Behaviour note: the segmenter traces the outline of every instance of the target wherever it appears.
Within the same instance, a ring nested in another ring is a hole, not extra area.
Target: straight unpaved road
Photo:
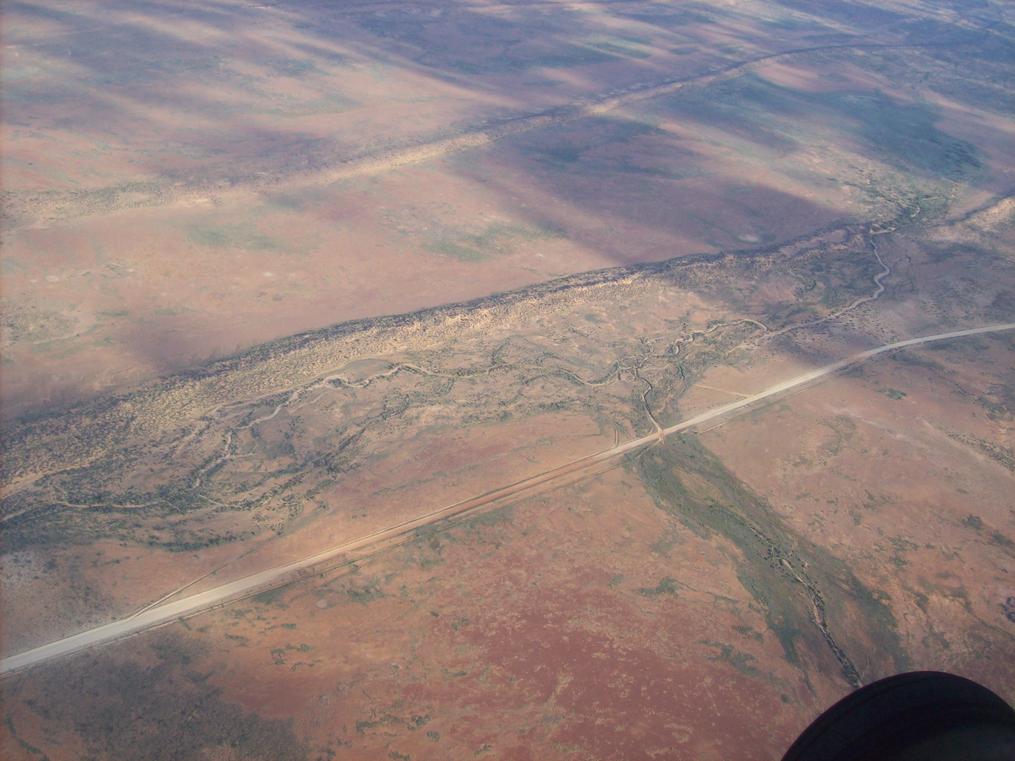
[[[294,581],[328,563],[408,537],[417,529],[510,498],[529,493],[550,482],[559,482],[569,475],[579,474],[603,462],[675,434],[738,411],[774,396],[808,384],[885,353],[911,346],[984,334],[1015,330],[1015,322],[913,338],[888,344],[852,355],[842,360],[801,374],[731,403],[717,407],[657,432],[477,496],[430,512],[412,519],[331,548],[306,558],[260,572],[182,599],[153,606],[134,615],[0,660],[0,675],[34,666],[83,649],[103,644],[192,615],[227,602]]]

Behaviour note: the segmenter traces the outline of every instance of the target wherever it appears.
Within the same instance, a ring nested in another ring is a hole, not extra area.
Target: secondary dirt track
[[[801,47],[756,55],[688,76],[636,84],[576,101],[467,128],[452,136],[426,140],[343,159],[333,166],[310,172],[294,172],[275,179],[251,178],[228,183],[224,188],[221,183],[175,188],[156,183],[103,188],[99,191],[79,191],[28,193],[3,199],[3,214],[9,228],[25,226],[44,228],[68,219],[129,209],[169,206],[184,207],[241,200],[253,193],[290,191],[322,186],[354,178],[374,176],[402,168],[445,158],[461,152],[486,147],[505,138],[534,130],[607,114],[626,106],[672,94],[692,86],[704,87],[741,74],[760,64],[811,54],[838,51],[902,50],[953,46],[951,42],[929,42],[903,43],[849,41]],[[48,210],[38,218],[33,218],[31,208]]]
[[[3,659],[0,663],[0,675],[22,670],[89,647],[103,644],[193,615],[213,607],[275,587],[290,583],[332,561],[351,562],[353,553],[365,554],[372,549],[398,542],[419,529],[519,495],[587,470],[606,461],[664,438],[740,410],[771,397],[803,386],[885,353],[912,346],[964,337],[1015,330],[1015,322],[992,325],[913,338],[887,344],[854,354],[836,362],[793,377],[731,403],[717,407],[663,429],[657,433],[642,437],[454,504],[446,506],[409,520],[328,549],[306,558],[257,573],[191,596],[145,609],[135,615]]]

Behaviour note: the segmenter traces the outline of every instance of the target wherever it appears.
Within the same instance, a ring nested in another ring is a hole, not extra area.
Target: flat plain
[[[3,9],[3,307],[0,655],[3,659],[315,557],[323,559],[154,629],[0,674],[0,756],[15,759],[776,759],[813,717],[852,688],[905,669],[934,668],[968,675],[1015,701],[1015,329],[1015,34],[1015,18],[1004,2],[349,2],[8,2]],[[664,429],[864,351],[912,338],[990,327],[995,330],[891,350],[670,436]]]

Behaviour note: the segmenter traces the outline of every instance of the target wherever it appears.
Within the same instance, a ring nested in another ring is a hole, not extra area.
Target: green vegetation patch
[[[708,660],[725,662],[744,675],[757,678],[764,675],[754,664],[757,659],[752,655],[739,650],[730,644],[708,640],[701,640],[702,644],[715,649],[715,655],[708,656]]]
[[[857,684],[861,678],[848,653],[860,654],[870,646],[854,638],[851,628],[859,625],[866,636],[891,663],[892,668],[903,671],[909,661],[899,639],[895,617],[878,594],[867,588],[844,562],[791,530],[764,500],[750,492],[693,436],[675,437],[627,459],[627,465],[637,473],[658,507],[681,521],[690,530],[704,539],[719,534],[739,550],[733,559],[739,580],[764,610],[769,629],[778,637],[787,660],[798,666],[802,663],[797,646],[804,641],[812,652],[831,649],[847,681]],[[839,623],[854,622],[849,630],[839,627]],[[814,623],[814,612],[819,611],[819,623]]]
[[[675,580],[670,577],[663,577],[655,587],[649,588],[639,588],[638,593],[646,597],[657,597],[661,595],[677,595],[677,586]]]
[[[518,242],[553,238],[559,237],[560,233],[550,228],[531,225],[503,223],[492,223],[474,231],[462,231],[448,230],[426,245],[427,250],[464,261],[479,262],[510,252]]]
[[[420,568],[427,569],[440,565],[444,561],[443,554],[444,544],[438,529],[433,526],[425,526],[416,530],[411,546],[416,562]]]
[[[543,165],[558,170],[589,172],[621,172],[677,179],[702,173],[693,163],[693,155],[677,145],[651,119],[618,117],[613,115],[586,118],[550,131],[538,131],[517,141],[519,148]],[[650,143],[641,142],[629,148],[626,144],[645,136],[666,139],[666,142]]]
[[[384,597],[385,594],[379,583],[375,579],[361,586],[351,586],[346,589],[346,593],[353,602],[363,604],[367,604],[373,601]]]
[[[206,676],[188,669],[195,654],[191,645],[183,639],[163,635],[155,645],[158,662],[152,667],[130,660],[119,660],[111,650],[101,651],[92,657],[75,659],[59,669],[41,669],[37,682],[41,700],[34,707],[46,725],[75,728],[84,743],[84,757],[119,759],[123,761],[168,761],[187,758],[233,757],[261,761],[304,761],[309,751],[294,733],[291,722],[262,717],[222,698],[220,689],[211,685]]]
[[[254,250],[277,250],[282,247],[276,240],[262,233],[252,224],[219,225],[208,223],[198,223],[190,226],[187,231],[188,239],[192,242],[199,245],[216,248],[240,248]]]
[[[962,524],[967,527],[976,531],[982,530],[984,525],[982,519],[978,516],[971,514],[962,519]]]
[[[279,607],[284,609],[288,607],[285,601],[285,596],[288,590],[284,587],[279,587],[274,589],[268,590],[255,595],[253,599],[260,604]]]
[[[991,543],[1010,551],[1015,550],[1015,543],[1005,535],[997,531],[993,531],[990,536]]]
[[[510,524],[514,518],[514,505],[505,505],[505,506],[482,512],[466,519],[461,522],[461,527],[471,530],[475,530],[486,527],[500,526]]]
[[[880,389],[880,393],[885,395],[894,400],[899,400],[903,399],[907,396],[906,392],[893,388],[884,388]]]

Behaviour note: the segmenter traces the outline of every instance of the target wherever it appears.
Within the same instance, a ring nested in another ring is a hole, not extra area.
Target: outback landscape
[[[15,759],[777,759],[809,722],[852,689],[901,671],[932,668],[969,676],[1015,702],[1015,8],[1001,1],[606,1],[66,2],[6,2],[2,8],[2,464],[0,468],[0,757]]]

